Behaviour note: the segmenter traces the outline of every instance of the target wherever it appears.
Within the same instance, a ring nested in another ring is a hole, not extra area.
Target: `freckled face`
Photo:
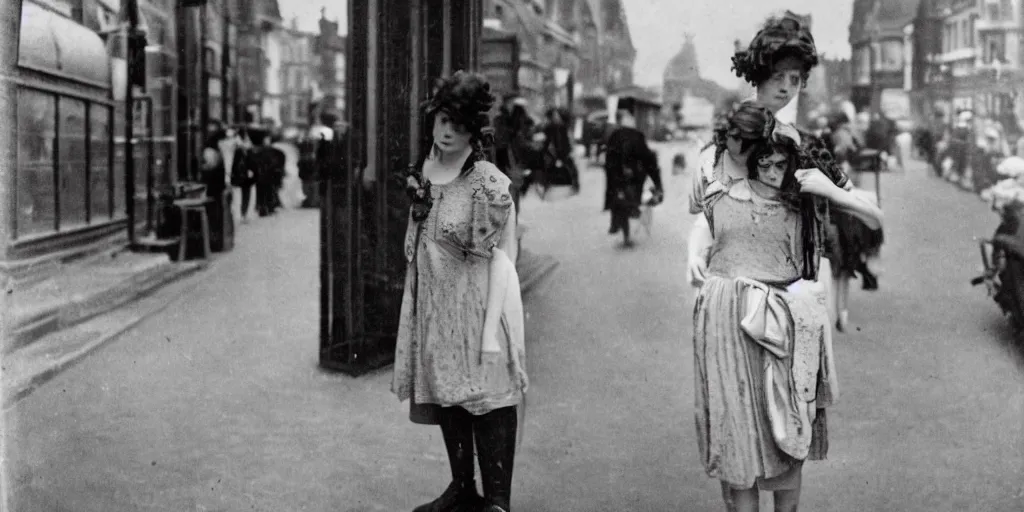
[[[788,157],[784,154],[778,153],[774,153],[760,159],[758,163],[758,181],[764,184],[777,189],[782,187],[783,180],[788,166]]]

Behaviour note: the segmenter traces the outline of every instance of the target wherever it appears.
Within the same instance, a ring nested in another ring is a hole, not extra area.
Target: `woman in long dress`
[[[488,129],[488,113],[494,100],[484,77],[459,71],[441,83],[422,110],[429,129],[426,156],[406,179],[413,197],[405,249],[408,265],[396,350],[392,390],[400,400],[411,400],[410,418],[414,423],[440,426],[451,466],[452,482],[438,499],[414,509],[418,512],[445,511],[509,511],[512,476],[520,414],[528,384],[523,336],[523,314],[518,279],[513,262],[516,258],[516,216],[508,178],[491,163],[484,160],[481,146]],[[475,485],[474,450],[478,456],[484,497],[480,498]]]
[[[802,150],[797,132],[777,123],[769,110],[745,103],[733,117],[727,137],[717,145],[713,174],[702,178],[694,200],[708,222],[713,237],[703,284],[696,299],[694,314],[695,408],[700,457],[708,475],[720,480],[725,503],[729,511],[757,511],[759,490],[773,491],[776,511],[796,511],[799,501],[803,460],[822,460],[827,452],[827,427],[824,410],[832,402],[836,388],[829,340],[830,330],[826,293],[816,282],[817,262],[824,249],[820,205],[832,203],[875,227],[880,226],[880,211],[838,186],[818,169],[801,168]],[[738,177],[736,158],[723,156],[731,149],[745,163],[746,177]]]

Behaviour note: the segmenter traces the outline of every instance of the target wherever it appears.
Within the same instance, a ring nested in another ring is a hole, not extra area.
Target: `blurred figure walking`
[[[618,111],[618,126],[608,139],[605,166],[607,184],[603,210],[611,212],[611,223],[608,234],[622,233],[624,247],[633,247],[630,229],[630,219],[640,218],[640,208],[644,184],[649,177],[655,186],[655,197],[663,197],[663,188],[658,161],[654,152],[648,147],[645,135],[637,129],[634,117],[629,110],[623,109]]]

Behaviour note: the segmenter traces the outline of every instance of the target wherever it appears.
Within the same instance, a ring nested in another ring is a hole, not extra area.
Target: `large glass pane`
[[[18,237],[54,231],[56,222],[54,175],[54,143],[56,138],[55,119],[56,98],[52,95],[32,90],[20,89],[18,93],[18,117],[17,121],[18,143],[17,197],[16,202],[17,209],[16,232]]]
[[[59,229],[64,230],[85,225],[87,221],[87,205],[86,201],[88,185],[87,180],[86,135],[86,105],[84,101],[65,97],[59,99],[59,111],[58,178],[59,192],[58,201],[60,213]]]
[[[114,218],[119,219],[126,217],[125,196],[125,174],[126,160],[124,139],[125,135],[125,116],[124,103],[120,103],[115,106],[113,122],[115,146],[114,151],[113,180],[113,214]]]
[[[95,224],[110,220],[111,216],[110,188],[111,182],[111,165],[110,152],[111,130],[111,111],[110,107],[95,104],[90,106],[89,114],[90,128],[90,138],[89,142],[90,154],[90,223]]]

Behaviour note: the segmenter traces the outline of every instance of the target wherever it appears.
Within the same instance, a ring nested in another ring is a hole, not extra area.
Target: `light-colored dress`
[[[502,350],[498,364],[483,364],[481,358],[481,339],[487,300],[491,251],[502,239],[513,204],[509,188],[510,180],[491,163],[481,160],[448,184],[432,184],[433,206],[423,223],[409,219],[405,247],[408,266],[397,340],[392,389],[401,401],[411,399],[411,419],[417,423],[434,424],[437,407],[461,406],[476,416],[496,409],[520,404],[528,386],[525,364],[523,312],[518,283],[512,266],[497,338]]]
[[[783,203],[761,197],[751,188],[747,179],[727,179],[718,168],[719,181],[707,174],[694,198],[707,217],[714,237],[708,258],[707,279],[698,294],[694,312],[695,407],[699,449],[707,474],[740,489],[758,484],[765,490],[773,490],[765,483],[798,471],[803,460],[823,459],[828,445],[822,408],[832,403],[834,378],[825,291],[812,281],[801,281],[803,262],[801,212]]]

